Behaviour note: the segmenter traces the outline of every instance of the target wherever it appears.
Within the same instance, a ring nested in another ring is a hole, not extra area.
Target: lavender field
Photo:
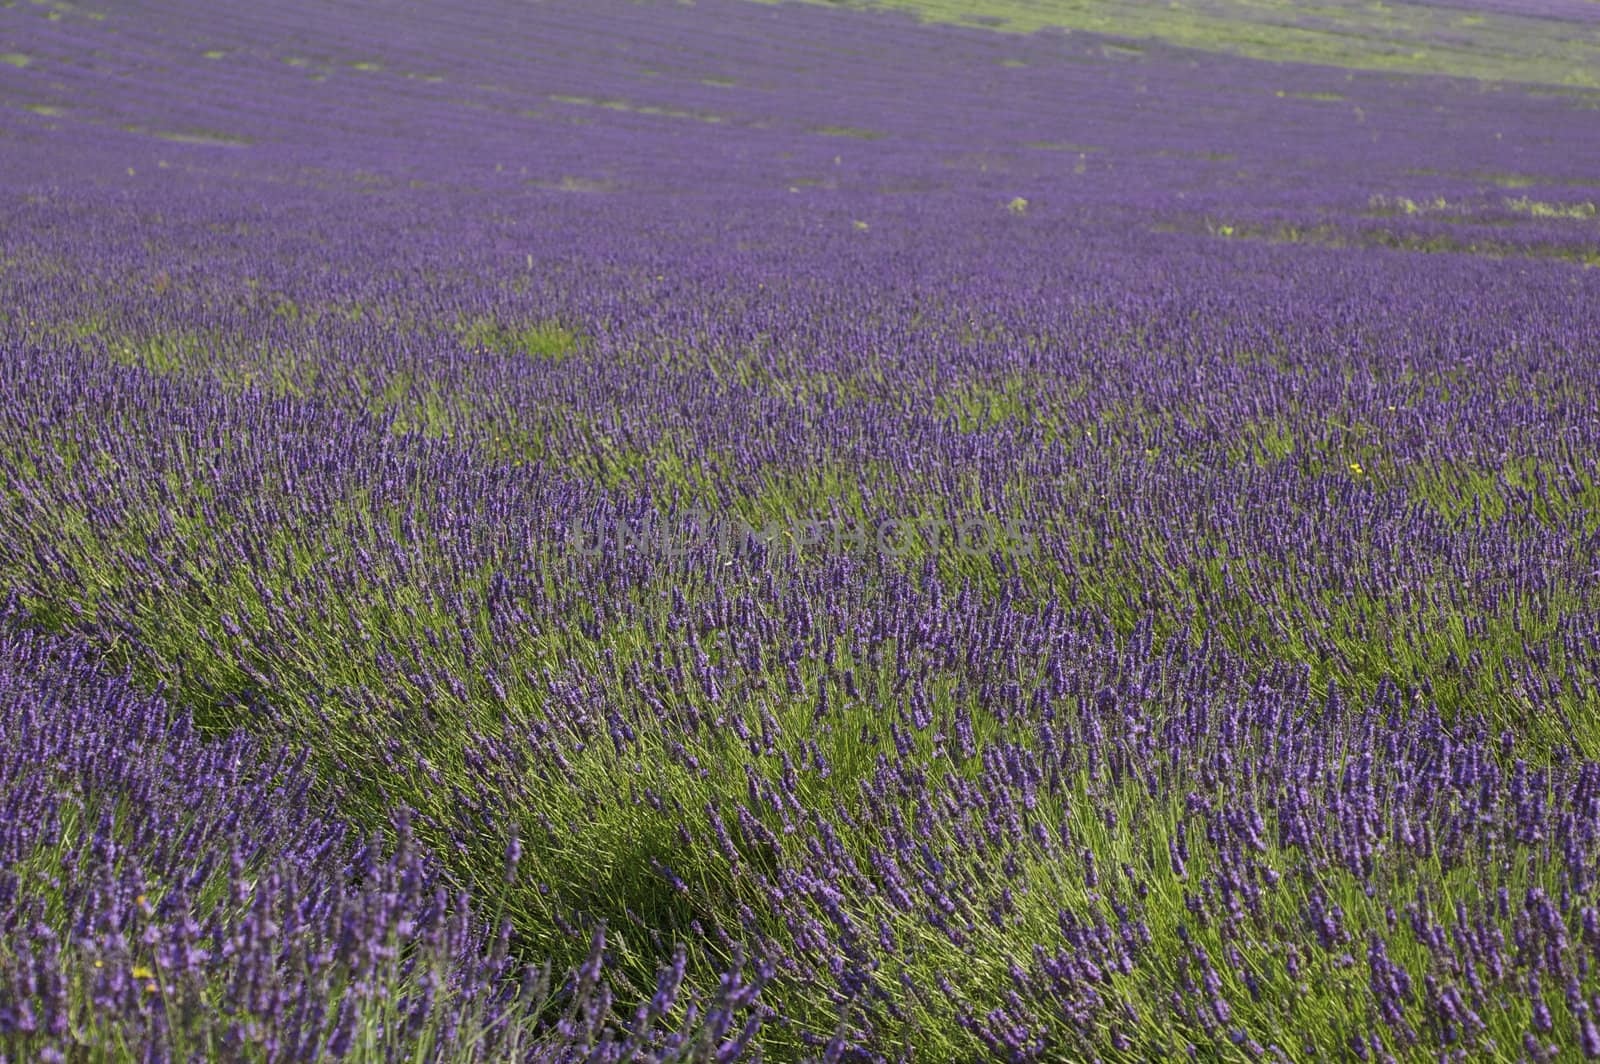
[[[759,3],[748,0],[354,0],[225,5],[188,0],[0,0],[0,1062],[135,1061],[1562,1061],[1600,1058],[1600,7],[1591,0],[1060,2]]]

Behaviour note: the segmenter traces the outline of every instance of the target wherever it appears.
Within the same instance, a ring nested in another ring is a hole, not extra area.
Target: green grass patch
[[[811,128],[810,132],[824,136],[839,137],[866,140],[874,140],[883,139],[888,134],[878,131],[860,127],[841,125],[825,125]]]
[[[556,321],[539,321],[512,324],[485,317],[477,317],[458,326],[458,334],[465,346],[485,349],[504,354],[517,354],[548,361],[561,361],[579,350],[584,340],[580,334]]]
[[[1085,0],[1070,4],[1038,3],[1031,0],[985,0],[975,8],[961,0],[846,0],[848,6],[871,10],[896,9],[929,21],[973,25],[975,16],[996,32],[1029,33],[1055,28],[1095,32],[1121,39],[1101,49],[1106,61],[1137,59],[1144,51],[1135,41],[1152,40],[1189,48],[1280,62],[1296,62],[1408,74],[1433,74],[1591,89],[1600,87],[1600,41],[1572,22],[1501,13],[1483,13],[1481,22],[1463,23],[1450,10],[1417,3],[1333,4],[1314,14],[1283,0],[1226,0],[1204,6],[1127,4],[1116,0]]]

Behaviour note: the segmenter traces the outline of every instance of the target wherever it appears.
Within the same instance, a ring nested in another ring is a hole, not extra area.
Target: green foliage
[[[469,347],[486,349],[504,354],[521,354],[533,358],[556,361],[566,358],[578,349],[583,339],[578,334],[555,321],[540,321],[512,324],[485,317],[476,317],[460,326],[459,333],[463,343]]]
[[[1488,13],[1463,19],[1457,10],[1414,2],[1369,3],[1339,0],[1311,9],[1281,0],[1221,0],[1204,4],[1148,4],[1109,0],[984,0],[976,5],[962,0],[842,0],[852,6],[899,9],[929,21],[986,26],[1001,32],[1027,33],[1054,28],[1097,32],[1128,40],[1144,39],[1280,62],[1306,62],[1368,70],[1433,74],[1588,88],[1600,88],[1600,42],[1580,24],[1519,14]],[[1139,62],[1143,48],[1107,45],[1107,58]]]

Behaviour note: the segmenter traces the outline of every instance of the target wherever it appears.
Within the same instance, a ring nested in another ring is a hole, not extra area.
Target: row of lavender
[[[492,3],[437,26],[352,5],[315,40],[279,41],[280,6],[227,27],[174,3],[139,21],[34,15],[0,90],[58,94],[6,117],[8,216],[0,241],[0,570],[8,591],[5,872],[3,1052],[335,1057],[767,1056],[774,1059],[1550,1058],[1567,1049],[1600,1055],[1597,673],[1600,669],[1600,329],[1585,190],[1587,96],[1242,65],[1076,37],[1006,38],[805,9],[628,7],[629,22],[563,6],[524,39]],[[1023,551],[882,537],[890,523],[1019,529]],[[171,64],[209,91],[182,103],[143,63]],[[471,151],[417,151],[422,130]],[[731,550],[730,529],[772,530]]]
[[[730,1060],[759,1025],[758,1015],[735,1027],[761,990],[733,971],[706,1013],[682,991],[682,961],[663,967],[654,997],[632,1013],[614,1005],[603,967],[604,932],[597,932],[585,966],[553,982],[551,972],[509,955],[510,923],[475,916],[470,898],[451,894],[434,863],[416,849],[402,810],[397,810],[396,838],[364,837],[336,813],[336,792],[307,769],[306,755],[268,749],[247,735],[201,738],[188,715],[104,669],[91,646],[30,632],[14,601],[6,604],[0,645],[0,733],[6,736],[0,783],[6,816],[0,843],[0,929],[7,944],[0,969],[0,1043],[8,1060],[33,1061],[129,1056],[145,1060],[344,1059],[677,1059],[687,1049]]]

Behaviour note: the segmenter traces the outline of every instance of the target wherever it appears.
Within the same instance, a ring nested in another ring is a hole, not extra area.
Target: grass
[[[637,114],[699,121],[711,124],[719,124],[728,121],[730,117],[714,113],[642,103],[617,98],[588,96],[568,94],[552,94],[545,97],[552,102],[568,105],[600,108],[606,110]]]
[[[1574,220],[1592,220],[1596,218],[1597,211],[1595,203],[1588,201],[1577,203],[1553,203],[1533,200],[1524,196],[1513,199],[1503,201],[1507,209],[1536,218]]]
[[[482,348],[506,354],[517,354],[536,359],[558,361],[569,356],[579,349],[583,340],[578,334],[557,322],[543,321],[521,324],[506,324],[490,318],[478,317],[466,322],[458,328],[463,343],[469,347]]]
[[[996,31],[1026,33],[1055,28],[1090,31],[1131,40],[1140,39],[1279,62],[1301,62],[1375,71],[1432,74],[1592,89],[1600,85],[1600,39],[1589,25],[1502,14],[1485,14],[1479,22],[1463,24],[1447,10],[1406,2],[1377,4],[1335,3],[1314,14],[1281,0],[1219,0],[1210,4],[1177,5],[1099,0],[986,0],[976,7],[953,0],[852,0],[851,6],[900,10],[930,21],[989,26]],[[1122,57],[1137,59],[1138,47],[1122,47]]]
[[[1546,259],[1571,263],[1588,268],[1600,265],[1600,245],[1550,240],[1515,240],[1409,232],[1385,226],[1360,226],[1347,223],[1225,222],[1208,220],[1203,223],[1208,232],[1219,239],[1263,241],[1280,244],[1305,244],[1344,248],[1382,248],[1424,254],[1464,254],[1494,258]],[[1475,216],[1433,216],[1434,220],[1481,227],[1486,221]],[[1571,220],[1588,218],[1581,205],[1568,211],[1531,216]],[[1424,214],[1429,208],[1401,198],[1399,213]],[[1392,217],[1398,212],[1387,208],[1370,212],[1376,218]],[[1169,225],[1169,232],[1181,226]]]
[[[813,128],[812,132],[823,136],[838,137],[866,140],[876,140],[884,138],[886,134],[878,131],[859,127],[843,125],[825,125]]]

